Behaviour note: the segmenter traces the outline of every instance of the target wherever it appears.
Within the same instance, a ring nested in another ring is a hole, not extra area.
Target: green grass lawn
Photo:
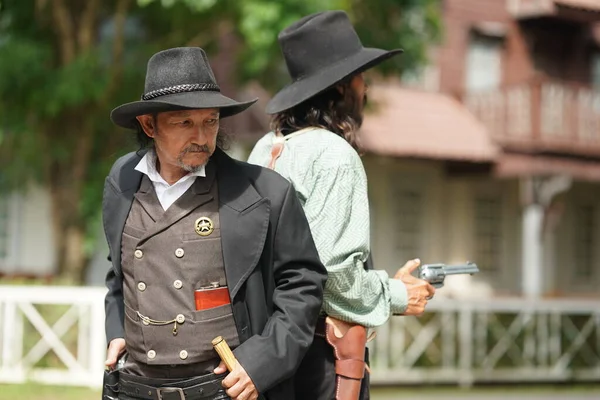
[[[41,385],[34,383],[28,383],[30,384],[14,385],[0,384],[0,400],[100,400],[101,396],[101,392],[97,390],[93,390],[81,388]]]
[[[495,394],[502,393],[511,394],[524,393],[537,394],[562,392],[563,393],[579,393],[583,392],[596,393],[600,396],[600,385],[580,385],[570,386],[560,385],[524,386],[506,385],[508,386],[478,387],[468,390],[452,386],[440,387],[405,387],[383,388],[377,387],[372,389],[372,400],[395,399],[419,399],[419,395],[424,396],[448,395],[457,396],[464,394],[470,399],[477,398],[484,398],[486,394]],[[100,391],[81,388],[42,385],[30,383],[21,385],[0,385],[0,400],[100,400]]]

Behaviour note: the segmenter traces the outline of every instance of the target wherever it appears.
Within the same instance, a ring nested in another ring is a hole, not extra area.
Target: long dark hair
[[[359,107],[359,103],[355,93],[350,84],[352,77],[348,77],[338,84],[294,107],[274,115],[271,122],[271,130],[286,135],[307,127],[319,127],[335,133],[344,138],[355,150],[360,150],[357,135],[357,131],[362,123],[362,111]]]

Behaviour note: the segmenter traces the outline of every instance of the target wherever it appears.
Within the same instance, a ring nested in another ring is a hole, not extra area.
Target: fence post
[[[473,311],[471,307],[465,304],[462,304],[459,313],[459,362],[459,369],[460,371],[458,381],[459,385],[463,387],[468,387],[472,386],[473,380],[472,362],[473,358],[473,339],[472,335],[473,325]]]
[[[90,350],[90,371],[92,375],[90,382],[90,386],[95,387],[99,387],[102,385],[102,381],[107,345],[105,335],[105,322],[104,301],[96,301],[90,304]]]

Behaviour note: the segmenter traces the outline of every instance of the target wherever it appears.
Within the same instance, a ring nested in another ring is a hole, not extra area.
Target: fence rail
[[[102,288],[80,287],[0,286],[0,383],[23,383],[27,381],[79,386],[101,387],[106,347],[104,329],[104,298],[106,290]],[[53,365],[40,367],[40,360],[52,353],[56,356]],[[74,333],[72,340],[65,340],[64,336],[69,333]],[[40,308],[44,308],[48,313],[40,312]],[[50,313],[54,322],[49,322],[49,318]]]
[[[497,299],[473,302],[461,302],[439,298],[431,302],[426,315],[420,318],[394,318],[386,325],[378,329],[377,339],[370,344],[372,355],[373,382],[387,384],[433,382],[469,385],[479,382],[512,381],[600,381],[600,301]]]
[[[485,381],[600,381],[600,301],[498,299],[470,302],[436,298],[428,305],[428,312],[422,317],[395,317],[386,325],[377,329],[377,338],[369,344],[372,356],[372,383],[377,384],[428,383],[434,382],[467,385]],[[100,387],[106,347],[104,333],[104,288],[78,287],[28,287],[0,286],[0,383],[22,383],[28,381],[68,385]],[[40,361],[52,354],[52,366]]]

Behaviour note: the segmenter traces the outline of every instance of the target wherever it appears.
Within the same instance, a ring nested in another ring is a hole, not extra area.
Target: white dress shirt
[[[204,165],[199,171],[185,175],[172,185],[169,185],[163,178],[156,169],[157,156],[155,152],[152,148],[142,158],[134,169],[141,172],[148,176],[152,183],[156,192],[159,201],[165,211],[180,197],[190,188],[195,181],[196,177],[206,177]]]

